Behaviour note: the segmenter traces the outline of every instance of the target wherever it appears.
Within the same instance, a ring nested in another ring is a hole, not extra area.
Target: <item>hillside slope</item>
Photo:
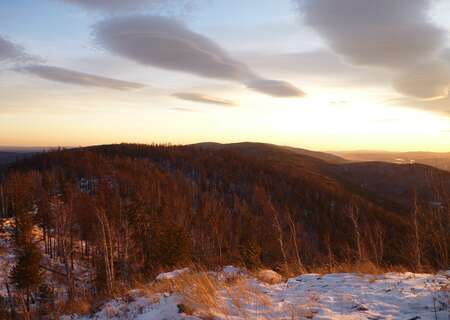
[[[415,195],[425,206],[442,205],[448,206],[448,199],[442,193],[450,193],[450,173],[430,166],[419,164],[398,164],[389,162],[373,161],[352,162],[331,154],[295,148],[258,143],[245,143],[220,144],[214,143],[197,144],[193,146],[216,150],[232,150],[243,156],[264,161],[266,164],[302,175],[309,174],[322,177],[323,181],[327,180],[363,197],[388,210],[392,210],[404,213],[410,211]]]
[[[120,201],[131,212],[142,212],[139,219],[156,218],[168,228],[173,223],[189,239],[191,251],[187,256],[206,263],[220,263],[241,261],[279,267],[285,262],[311,265],[334,261],[352,260],[363,256],[384,263],[411,264],[411,241],[409,205],[410,191],[416,188],[425,206],[436,197],[423,186],[433,168],[421,167],[412,175],[409,167],[392,166],[387,170],[375,162],[362,165],[343,163],[338,159],[330,163],[322,160],[328,156],[318,153],[322,159],[311,157],[312,153],[264,144],[244,143],[229,145],[153,146],[128,144],[96,146],[78,149],[55,151],[37,155],[14,166],[11,170],[18,170],[25,175],[31,170],[47,175],[56,175],[52,179],[58,182],[54,189],[70,183],[76,198],[81,197],[88,187],[90,206],[100,207],[109,212],[116,212],[115,202]],[[104,201],[104,197],[118,199],[110,203]],[[244,250],[247,246],[254,247],[251,252]],[[434,258],[435,250],[426,251]],[[364,238],[357,236],[358,232],[364,234]],[[45,186],[33,187],[45,190]],[[170,220],[162,222],[163,216]],[[153,228],[152,222],[147,228]]]

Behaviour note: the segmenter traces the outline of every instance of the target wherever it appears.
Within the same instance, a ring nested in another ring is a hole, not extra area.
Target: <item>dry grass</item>
[[[220,310],[222,306],[218,293],[221,287],[221,283],[216,279],[212,277],[207,273],[203,271],[197,272],[187,272],[169,281],[171,283],[173,291],[181,296],[184,304],[185,304],[194,310],[201,310],[207,313],[209,313],[214,310]]]
[[[220,315],[225,317],[232,316],[239,316],[245,319],[252,319],[252,315],[248,314],[246,306],[251,305],[256,305],[261,308],[271,306],[271,298],[256,288],[250,283],[248,278],[241,276],[235,276],[230,279],[221,279],[207,272],[201,270],[193,272],[186,272],[172,279],[168,280],[154,282],[149,286],[144,286],[140,289],[149,297],[154,297],[164,292],[176,293],[180,296],[182,300],[179,306],[180,311],[189,314],[194,314],[204,319],[212,319],[216,315]]]
[[[266,309],[272,305],[272,301],[271,297],[249,283],[248,279],[242,278],[233,285],[224,287],[222,298],[227,302],[227,306],[222,314],[239,316],[245,319],[250,319],[254,318],[252,314],[249,314],[248,308],[245,308],[249,305],[257,306],[257,309]],[[259,320],[264,318],[264,311],[260,311],[258,315]]]
[[[147,297],[156,302],[163,293],[177,294],[183,299],[179,306],[180,312],[201,314],[205,318],[210,315],[210,310],[218,310],[222,307],[219,301],[218,292],[222,286],[218,280],[211,276],[207,272],[201,271],[194,272],[186,272],[172,279],[153,282],[149,284],[135,283],[134,287],[143,293]]]
[[[354,263],[345,263],[337,264],[330,266],[325,266],[312,268],[307,271],[313,273],[325,274],[334,273],[351,273],[368,274],[377,275],[384,274],[390,272],[405,272],[409,271],[409,270],[401,266],[382,267],[368,261],[364,262]]]

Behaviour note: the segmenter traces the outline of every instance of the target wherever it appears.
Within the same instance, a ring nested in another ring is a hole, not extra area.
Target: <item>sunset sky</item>
[[[1,0],[0,5],[0,146],[73,146],[123,142],[172,143],[259,141],[319,150],[413,150],[450,151],[450,0],[127,0]]]

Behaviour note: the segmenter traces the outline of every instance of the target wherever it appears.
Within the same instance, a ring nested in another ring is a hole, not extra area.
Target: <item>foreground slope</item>
[[[449,296],[450,273],[442,273],[437,275],[406,273],[389,273],[377,275],[344,273],[322,274],[305,274],[277,284],[267,284],[249,275],[242,275],[230,284],[223,283],[213,288],[209,288],[196,302],[192,300],[192,291],[178,285],[183,282],[172,278],[165,292],[154,292],[151,288],[159,284],[149,284],[144,289],[131,291],[126,299],[120,299],[109,301],[91,317],[75,316],[62,318],[83,320],[92,319],[138,319],[142,320],[211,319],[223,320],[260,319],[288,320],[295,319],[344,319],[348,320],[365,319],[432,319],[445,320],[449,315]],[[224,274],[209,273],[212,279]],[[173,293],[171,287],[176,288]]]

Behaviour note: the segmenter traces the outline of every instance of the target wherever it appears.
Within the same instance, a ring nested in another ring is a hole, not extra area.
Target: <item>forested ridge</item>
[[[339,264],[369,262],[378,266],[401,266],[413,270],[448,268],[450,239],[449,202],[446,175],[437,170],[434,177],[438,178],[432,203],[412,184],[402,201],[409,204],[396,211],[391,199],[383,200],[383,194],[370,194],[370,185],[360,189],[359,175],[353,175],[346,162],[334,163],[279,147],[257,144],[227,148],[223,147],[119,144],[45,152],[16,162],[3,171],[1,181],[0,208],[2,217],[15,217],[18,251],[25,254],[29,251],[39,261],[31,246],[39,249],[46,258],[41,260],[40,265],[59,264],[66,280],[69,299],[80,294],[77,284],[76,266],[82,264],[91,271],[92,289],[109,295],[119,287],[137,280],[151,277],[162,270],[193,264],[209,268],[231,264],[245,266],[249,269],[265,266],[284,272],[300,272],[320,267],[332,267]],[[33,226],[42,230],[42,239],[37,243],[29,240]],[[26,290],[37,290],[33,283]],[[342,171],[351,176],[344,179]]]

